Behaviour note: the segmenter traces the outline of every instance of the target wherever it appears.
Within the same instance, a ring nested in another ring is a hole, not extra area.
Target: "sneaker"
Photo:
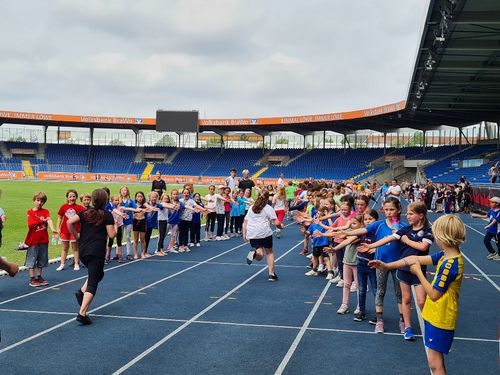
[[[119,260],[119,256],[117,255],[115,255],[115,256],[110,259],[114,261],[115,261]]]
[[[45,286],[49,285],[49,282],[43,278],[44,277],[39,276],[38,279],[37,279],[40,286]]]
[[[353,321],[358,322],[362,322],[360,321],[366,320],[366,315],[359,311],[356,313],[355,311]]]
[[[312,269],[304,274],[307,276],[318,276],[318,272],[313,269]]]
[[[63,264],[61,263],[59,267],[56,268],[56,271],[61,271],[65,269],[65,264]]]
[[[322,273],[325,272],[326,268],[325,270],[325,265],[323,264],[319,264],[318,269],[318,273]]]
[[[500,260],[500,255],[498,254],[497,254],[493,256],[491,260],[498,261]]]
[[[360,311],[359,306],[357,306],[354,312],[354,314],[357,314],[361,312],[361,309]]]
[[[489,253],[486,258],[489,260],[491,260],[498,254],[494,253]]]
[[[337,284],[340,280],[341,282],[341,278],[340,275],[335,276],[332,280],[331,278],[330,282],[333,284]]]
[[[179,253],[179,251],[173,248],[170,250],[168,251],[175,254]]]
[[[344,304],[343,303],[337,311],[337,314],[345,315],[346,314],[349,312],[349,308],[348,305]]]
[[[78,289],[75,293],[75,296],[77,300],[77,304],[78,302],[79,306],[81,306],[83,302],[84,294],[81,290],[82,289]]]
[[[106,257],[104,263],[105,264],[109,264],[110,260],[108,257]]]
[[[39,279],[37,279],[33,277],[34,278],[30,278],[29,282],[29,286],[34,287],[39,287],[41,286],[38,280]]]
[[[248,254],[246,258],[246,261],[248,265],[251,265],[254,259],[255,259],[256,251],[253,249],[251,249]]]
[[[268,276],[268,281],[273,282],[278,281],[278,277],[277,277],[276,273],[273,274]]]
[[[310,262],[309,263],[306,267],[306,268],[311,269],[313,268],[313,264],[312,261]]]
[[[216,236],[215,239],[215,241],[219,241],[223,240],[222,237],[218,236]]]
[[[74,267],[74,271],[79,271],[80,270],[80,266],[79,265],[75,265]]]
[[[405,333],[405,325],[403,319],[400,318],[399,323],[400,333],[403,334]]]
[[[340,288],[343,288],[344,286],[344,282],[341,278],[340,282],[339,280],[336,286]]]
[[[223,240],[228,240],[231,238],[227,235],[229,234],[225,234],[221,237],[223,237]]]
[[[183,247],[179,247],[178,252],[179,253],[184,253],[185,252],[185,248]]]
[[[281,237],[281,231],[280,229],[276,229],[275,234],[276,238],[280,239],[279,238]]]
[[[377,321],[376,323],[374,332],[377,333],[384,333],[384,324],[383,320],[379,320],[381,321]]]
[[[333,272],[331,271],[329,271],[326,277],[326,280],[332,280],[334,276]]]
[[[350,292],[356,292],[358,291],[357,286],[353,283],[350,288]]]
[[[314,254],[309,254],[305,256],[307,257],[305,258],[312,259],[313,255]]]
[[[194,247],[194,243],[190,242],[189,244],[188,242],[188,247]]]
[[[404,339],[408,341],[415,341],[414,334],[412,327],[406,327],[404,331]]]
[[[304,250],[303,248],[299,254],[302,255],[307,255],[309,253],[308,249],[304,248]]]
[[[188,247],[185,247],[185,252],[189,252],[192,250]]]
[[[200,243],[196,243],[195,245],[196,247],[200,247],[201,246]]]
[[[83,316],[79,314],[78,314],[76,318],[76,320],[82,324],[83,325],[88,325],[92,324],[92,322],[88,315]]]
[[[377,320],[376,316],[372,318],[367,322],[370,324],[375,325],[377,324]]]

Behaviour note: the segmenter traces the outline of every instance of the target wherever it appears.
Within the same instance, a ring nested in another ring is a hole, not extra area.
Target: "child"
[[[357,236],[349,236],[343,241],[331,249],[334,251],[338,251],[341,249],[345,248],[343,263],[343,275],[344,279],[342,304],[337,311],[337,314],[343,315],[349,313],[349,303],[351,288],[352,285],[358,285],[357,264],[357,244],[358,240]],[[358,214],[351,218],[351,229],[355,230],[363,227],[364,223],[363,215]]]
[[[231,207],[230,214],[230,237],[236,237],[238,228],[237,229],[237,224],[239,217],[239,205],[237,201],[238,197],[238,192],[236,189],[232,191],[232,202],[230,203]]]
[[[493,197],[489,199],[490,209],[486,215],[476,214],[470,214],[474,218],[481,218],[488,219],[488,223],[485,227],[486,231],[483,242],[488,252],[487,259],[492,260],[500,260],[500,252],[499,235],[498,237],[500,226],[500,197]],[[494,239],[498,251],[494,250],[491,244],[491,239]]]
[[[132,235],[133,231],[133,213],[137,208],[137,206],[130,196],[130,192],[128,186],[121,186],[119,191],[120,193],[120,206],[127,214],[127,218],[124,218],[123,225],[123,234],[125,237],[126,242],[127,256],[128,260],[138,259],[137,254],[133,255]]]
[[[105,208],[109,200],[108,195],[103,189],[97,189],[92,192],[92,204],[90,208],[72,217],[68,220],[68,227],[71,234],[78,239],[81,249],[82,261],[88,270],[88,277],[82,287],[75,293],[80,309],[77,315],[76,320],[82,324],[87,325],[92,323],[87,313],[91,303],[96,293],[98,285],[104,276],[104,265],[107,237],[112,238],[116,235],[114,227],[114,220],[112,216]],[[81,227],[81,231],[79,234],[74,226],[78,223]]]
[[[282,186],[278,188],[278,193],[274,196],[272,200],[272,204],[275,210],[277,218],[277,222],[278,224],[282,224],[283,223],[286,212],[286,192],[285,187]],[[281,229],[276,229],[275,233],[277,238],[280,238],[281,233]]]
[[[25,264],[29,271],[30,280],[28,284],[32,287],[36,287],[45,286],[49,284],[42,276],[42,271],[48,264],[48,246],[49,240],[47,228],[48,226],[53,234],[57,234],[52,222],[49,211],[42,207],[47,202],[47,197],[44,192],[39,192],[34,195],[33,199],[34,207],[27,211],[28,231],[25,242],[28,246]]]
[[[228,235],[230,226],[230,218],[231,206],[233,202],[230,196],[231,191],[229,187],[225,187],[224,190],[223,197],[227,199],[224,203],[224,217],[225,219],[223,239],[227,240],[231,237]]]
[[[422,313],[425,328],[424,337],[425,345],[428,349],[428,363],[432,374],[437,375],[446,374],[443,354],[448,354],[453,341],[458,313],[458,303],[463,273],[463,259],[459,247],[465,240],[465,227],[461,220],[455,215],[445,215],[438,218],[432,225],[432,229],[437,246],[443,250],[430,256],[410,256],[389,264],[376,260],[369,263],[374,268],[387,270],[399,268],[403,266],[409,266],[412,273],[418,277],[427,296]],[[428,282],[420,266],[436,265],[436,273],[432,282]]]
[[[214,240],[214,236],[215,224],[217,218],[216,209],[215,185],[209,185],[209,192],[206,196],[202,198],[206,203],[205,207],[207,211],[206,223],[205,230],[205,241],[209,240],[210,241]]]
[[[179,252],[175,249],[177,241],[178,233],[178,227],[180,223],[180,219],[182,210],[185,205],[179,201],[179,194],[178,190],[174,189],[171,193],[171,204],[174,205],[174,208],[168,210],[168,224],[170,228],[170,232],[171,236],[168,247],[167,246],[167,251],[173,253],[177,253]]]
[[[74,254],[74,271],[80,271],[79,258],[78,245],[74,236],[69,231],[67,224],[68,219],[85,210],[83,206],[76,204],[76,202],[78,195],[77,191],[73,189],[69,189],[66,194],[66,203],[61,206],[58,212],[57,228],[62,244],[61,261],[60,265],[55,271],[60,271],[64,270],[70,243]],[[75,228],[78,233],[79,229],[77,224]]]
[[[133,226],[134,248],[134,259],[138,259],[138,244],[140,239],[141,245],[141,259],[145,259],[151,256],[147,253],[146,244],[146,220],[145,213],[147,208],[145,196],[143,192],[140,191],[135,194],[135,204],[138,210],[139,211],[134,212],[133,219]]]
[[[275,223],[277,218],[274,210],[268,205],[269,195],[268,191],[264,191],[256,200],[254,204],[249,210],[244,220],[243,227],[243,238],[244,242],[249,241],[252,248],[247,255],[247,264],[251,265],[254,259],[262,260],[265,250],[267,261],[269,274],[268,279],[271,282],[277,281],[278,277],[274,271],[273,239],[272,232],[270,225]]]
[[[145,246],[146,253],[148,253],[148,249],[152,233],[154,229],[158,229],[158,213],[163,207],[161,203],[158,203],[158,199],[159,197],[157,192],[153,191],[148,194],[149,200],[147,203],[146,223]],[[163,252],[154,251],[156,256],[164,256]]]
[[[200,248],[201,228],[201,217],[202,215],[200,211],[193,212],[191,225],[190,232],[190,243],[195,244],[193,245]],[[205,208],[202,202],[201,197],[199,193],[195,193],[193,199],[196,204],[201,208]]]
[[[87,193],[84,193],[80,195],[80,199],[81,205],[87,209],[90,207],[91,199],[91,195]]]
[[[241,236],[242,232],[242,227],[245,215],[246,210],[246,206],[247,200],[244,196],[244,192],[241,188],[238,191],[238,197],[237,199],[239,211],[239,216],[237,220],[237,230],[238,236]]]
[[[392,197],[387,197],[383,204],[383,208],[386,218],[371,224],[365,228],[356,229],[350,232],[349,235],[366,235],[373,236],[376,241],[391,235],[401,227],[400,219],[401,207],[400,201]],[[404,324],[401,305],[402,301],[401,290],[397,279],[395,270],[385,270],[377,269],[376,273],[377,279],[377,287],[375,303],[376,303],[376,318],[370,320],[370,324],[375,324],[375,333],[383,333],[385,329],[383,318],[383,305],[386,292],[388,278],[390,273],[393,280],[395,294],[400,314],[399,329],[401,333],[404,333]],[[375,250],[375,259],[390,262],[396,261],[400,258],[401,250],[398,242],[392,242],[379,247]]]
[[[2,224],[6,221],[6,217],[5,212],[1,207],[0,209],[0,248],[2,245],[2,233],[4,224]],[[0,194],[1,196],[1,191]]]
[[[120,203],[120,195],[113,195],[111,198],[111,204],[109,208],[111,208],[111,213],[113,217],[115,224],[116,240],[117,246],[116,257],[112,260],[116,260],[120,263],[123,262],[122,247],[123,225],[124,219],[129,216],[121,210]],[[108,240],[106,256],[105,257],[105,264],[109,263],[111,255],[111,252],[114,240],[113,238],[109,238]]]
[[[318,271],[319,264],[321,259],[321,263],[326,265],[328,271],[327,278],[329,280],[333,279],[333,274],[330,263],[328,254],[323,250],[328,246],[329,242],[328,238],[323,236],[313,237],[312,243],[313,247],[312,260],[312,269],[304,274],[307,276],[318,276],[319,272]],[[327,231],[326,230],[323,223],[323,226],[318,223],[311,223],[306,230],[308,235],[312,235],[316,231],[323,233]],[[326,208],[323,207],[320,211],[326,213]]]
[[[158,232],[159,234],[157,246],[157,253],[161,252],[165,255],[168,253],[164,251],[164,242],[166,237],[168,224],[168,209],[166,205],[170,205],[170,197],[166,192],[161,195],[161,203],[163,208],[158,211]]]
[[[374,243],[361,245],[359,251],[367,251],[381,246],[393,241],[399,240],[401,244],[401,259],[412,255],[421,256],[428,255],[430,247],[433,241],[433,237],[429,222],[426,216],[427,212],[426,205],[422,202],[415,202],[408,205],[407,216],[409,225],[402,228],[392,235],[384,238]],[[402,294],[402,311],[404,323],[404,340],[414,341],[414,334],[411,325],[411,315],[412,285],[415,288],[417,303],[420,309],[422,309],[425,301],[425,292],[419,280],[416,276],[411,274],[409,267],[405,266],[397,269],[397,277],[399,281]],[[424,275],[426,274],[425,265],[422,270]]]

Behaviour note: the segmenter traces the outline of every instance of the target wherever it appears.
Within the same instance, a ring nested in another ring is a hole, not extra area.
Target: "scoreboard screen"
[[[156,113],[156,131],[163,132],[198,132],[198,118],[199,114],[198,111],[172,111],[158,110]]]

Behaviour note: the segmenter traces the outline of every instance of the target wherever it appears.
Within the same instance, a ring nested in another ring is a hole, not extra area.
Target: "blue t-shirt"
[[[201,213],[199,212],[194,211],[192,215],[192,223],[194,223],[196,224],[201,222]],[[202,202],[200,200],[199,202],[195,201],[199,206],[204,208],[204,206]]]
[[[322,247],[327,246],[329,245],[329,241],[328,237],[324,237],[323,236],[319,237],[315,237],[317,238],[312,237],[312,241],[313,247]],[[317,224],[313,223],[308,227],[307,231],[312,235],[314,231],[318,231],[325,234],[326,230],[324,228]]]
[[[180,224],[180,219],[182,212],[184,208],[185,207],[183,202],[178,202],[179,206],[180,204],[180,209],[178,210],[168,210],[168,223],[171,225],[176,225]]]
[[[489,224],[493,222],[495,220],[497,220],[497,224],[500,220],[500,210],[496,210],[490,209],[487,214],[488,218],[488,222]],[[494,235],[497,234],[499,226],[498,224],[492,226],[487,229],[487,233],[494,234]]]
[[[146,224],[147,228],[151,228],[156,229],[158,226],[158,211],[154,211],[146,213],[145,218],[146,216]],[[149,202],[147,203],[154,208],[163,209],[163,207],[159,202],[155,205],[153,205]]]
[[[239,198],[238,196],[237,201],[239,205],[239,214],[240,216],[245,215],[246,207],[246,205],[247,199],[240,197]]]
[[[386,263],[392,262],[400,259],[401,251],[399,242],[391,242],[376,248],[375,259],[380,260]],[[388,226],[385,219],[371,224],[364,228],[369,232],[367,234],[370,236],[374,236],[376,242],[377,241],[393,234],[392,230],[393,228]],[[398,230],[405,225],[404,223],[400,222],[392,226]]]
[[[127,211],[123,211],[127,214],[128,218],[124,218],[123,222],[124,226],[133,224],[133,212],[131,211],[125,210]],[[131,199],[130,199],[126,201],[122,201],[120,204],[120,206],[128,208],[132,208],[137,209],[137,206],[135,202]]]
[[[405,234],[411,241],[418,242],[425,242],[432,246],[434,239],[431,227],[425,227],[421,229],[414,231],[411,226],[405,226],[392,235],[399,240]],[[415,255],[420,256],[424,256],[429,254],[429,249],[425,252],[420,251],[413,248],[406,244],[400,243],[401,255],[400,259],[410,256]],[[410,266],[406,266],[399,269],[410,273]],[[426,268],[425,266],[422,266],[422,270],[425,275]]]
[[[388,184],[386,187],[386,185],[382,185],[380,189],[381,195],[384,196],[385,196],[385,194],[389,188]]]
[[[111,213],[115,207],[114,206],[109,200],[105,207],[105,210]]]
[[[238,202],[235,203],[231,202],[231,208],[230,215],[231,217],[235,217],[240,216],[240,211]]]

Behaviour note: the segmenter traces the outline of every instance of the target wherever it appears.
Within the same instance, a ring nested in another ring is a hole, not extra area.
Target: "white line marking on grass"
[[[246,245],[246,243],[243,243],[226,251],[208,259],[205,261],[184,269],[180,271],[134,291],[111,301],[89,311],[91,313],[98,311],[106,307],[129,297],[158,284],[184,273],[199,266],[205,262],[208,262],[235,250]],[[19,341],[4,348],[0,350],[0,354],[4,353],[21,345],[53,331],[63,326],[75,321],[75,319],[73,318],[66,321],[31,336]]]
[[[462,255],[484,278],[499,292],[500,292],[500,288],[486,273],[482,271],[482,269],[477,266],[470,258],[466,256],[464,252],[462,250]],[[473,228],[467,224],[464,223],[465,226],[471,229],[482,236],[484,236],[484,234]]]
[[[281,375],[283,372],[294,353],[306,331],[309,325],[320,306],[322,301],[324,298],[328,290],[332,284],[328,281],[322,292],[302,326],[299,332],[294,340],[291,345],[288,351],[276,370],[275,375]]]
[[[187,321],[179,327],[137,356],[120,368],[113,373],[115,375],[121,374],[122,373],[137,363],[159,347],[166,342],[193,323],[196,320],[212,309],[220,303],[226,299],[232,294],[241,288],[259,275],[269,267],[265,267],[257,272],[235,287],[219,299],[215,301],[207,307]],[[301,245],[302,241],[301,241],[291,248],[278,258],[274,261],[277,262],[296,248]]]

